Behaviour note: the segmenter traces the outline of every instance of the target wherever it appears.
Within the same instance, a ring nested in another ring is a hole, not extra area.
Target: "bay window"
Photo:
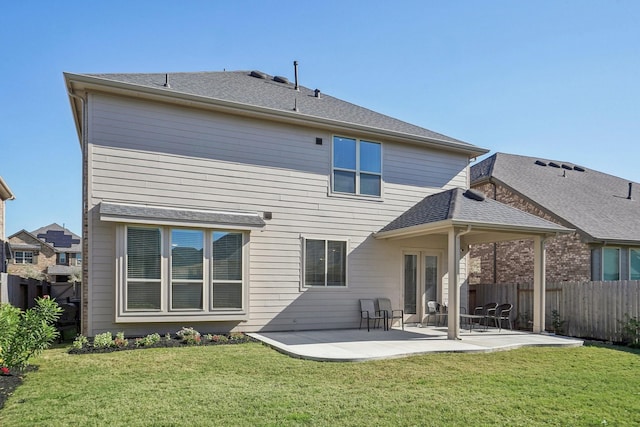
[[[148,318],[154,321],[169,321],[178,317],[193,316],[215,320],[214,316],[246,312],[246,297],[245,248],[248,243],[248,233],[240,231],[212,230],[181,227],[123,225],[121,236],[126,242],[119,246],[123,251],[123,277],[119,300],[120,308],[118,317],[125,322],[127,317]]]

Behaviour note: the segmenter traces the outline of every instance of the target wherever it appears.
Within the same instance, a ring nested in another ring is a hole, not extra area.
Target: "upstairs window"
[[[14,252],[14,262],[17,264],[33,264],[34,262],[34,253],[30,251],[18,251]]]
[[[336,136],[333,140],[332,190],[335,193],[342,193],[377,197],[381,197],[382,173],[382,149],[380,143]]]
[[[620,280],[620,248],[603,248],[603,262],[602,275],[604,281],[615,281]]]
[[[67,254],[63,252],[58,254],[58,265],[67,265]]]

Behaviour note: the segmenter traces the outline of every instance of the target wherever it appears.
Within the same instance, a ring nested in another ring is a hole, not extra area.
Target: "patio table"
[[[483,315],[469,314],[460,314],[460,318],[462,319],[466,319],[466,320],[469,325],[469,329],[470,333],[473,329],[474,324],[473,320],[477,319],[479,324],[481,320],[485,318],[485,316]],[[485,331],[486,329],[486,324],[485,326]]]

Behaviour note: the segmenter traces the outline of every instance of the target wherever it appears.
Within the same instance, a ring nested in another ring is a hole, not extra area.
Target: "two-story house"
[[[449,304],[448,338],[458,338],[460,307],[465,307],[466,249],[473,242],[531,238],[535,241],[537,271],[544,272],[544,237],[567,229],[469,191],[469,160],[486,153],[486,149],[389,117],[275,76],[258,71],[153,74],[64,74],[82,152],[84,248],[82,328],[85,335],[117,330],[132,335],[171,331],[187,325],[209,332],[356,328],[360,319],[359,298],[389,297],[395,306],[404,308],[406,322],[422,322],[428,299]],[[544,330],[543,275],[537,274],[535,331]]]
[[[7,262],[10,252],[8,245],[6,242],[5,225],[6,218],[5,213],[5,200],[12,200],[15,198],[11,190],[1,176],[0,179],[0,273],[7,273]]]
[[[49,225],[30,232],[23,230],[15,233],[8,238],[13,258],[9,261],[8,272],[13,275],[45,280],[52,284],[51,295],[59,300],[68,298],[73,299],[80,298],[80,282],[70,283],[70,277],[74,276],[78,277],[82,264],[81,238],[74,233],[55,223]]]

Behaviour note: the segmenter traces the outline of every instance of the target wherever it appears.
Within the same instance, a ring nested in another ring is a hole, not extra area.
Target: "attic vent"
[[[544,162],[540,160],[536,160],[535,163],[537,165],[542,166],[546,166],[548,165]]]
[[[560,168],[561,166],[558,164],[554,162],[549,162],[548,165],[549,166],[556,168]]]
[[[267,75],[266,74],[259,71],[251,71],[250,76],[261,79],[266,79],[267,77]]]
[[[278,76],[274,76],[273,81],[280,83],[288,84],[289,82],[287,78],[286,77]]]
[[[473,200],[480,201],[484,201],[486,196],[482,193],[478,191],[470,189],[468,189],[462,194],[466,197]]]
[[[562,164],[562,168],[568,170],[573,170],[573,167],[569,165],[565,164]]]
[[[579,166],[575,166],[572,168],[576,171],[583,172],[585,172],[585,169]]]

